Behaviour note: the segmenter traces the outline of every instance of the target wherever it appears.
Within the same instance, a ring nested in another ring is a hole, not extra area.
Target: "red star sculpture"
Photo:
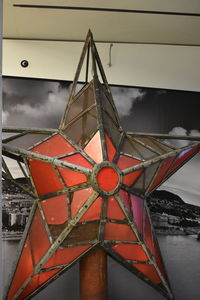
[[[154,287],[164,295],[171,299],[172,295],[151,221],[145,198],[188,160],[199,151],[200,146],[196,144],[182,148],[176,149],[150,136],[142,136],[129,135],[122,129],[112,96],[90,31],[84,47],[72,87],[67,106],[62,119],[60,127],[41,141],[27,150],[11,145],[9,137],[3,147],[4,154],[26,164],[34,189],[31,194],[35,193],[36,197],[28,223],[25,231],[20,253],[9,284],[6,299],[10,300],[19,299],[28,299],[76,262],[84,255],[88,253],[98,246],[104,247],[105,251],[128,269]],[[88,66],[86,73],[86,83],[79,92],[75,92],[78,79],[86,52],[89,58],[90,50],[93,67],[93,79],[88,83]],[[45,130],[37,131],[25,129],[15,137],[19,138],[30,133],[45,133]],[[102,83],[98,77],[99,73]]]

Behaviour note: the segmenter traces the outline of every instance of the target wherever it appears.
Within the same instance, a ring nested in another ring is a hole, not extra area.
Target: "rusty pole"
[[[104,249],[100,247],[98,247],[86,256],[81,259],[80,264],[80,300],[106,300],[107,284],[107,255]]]

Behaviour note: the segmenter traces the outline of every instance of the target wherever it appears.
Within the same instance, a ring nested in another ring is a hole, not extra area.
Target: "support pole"
[[[80,300],[106,300],[107,286],[107,255],[104,249],[100,247],[98,247],[86,256],[81,259],[80,264]]]

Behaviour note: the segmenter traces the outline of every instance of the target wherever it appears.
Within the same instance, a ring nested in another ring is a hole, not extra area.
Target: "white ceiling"
[[[84,40],[89,28],[93,31],[95,41],[108,42],[147,43],[193,45],[200,45],[200,4],[200,0],[108,0],[72,1],[62,0],[3,0],[4,11],[3,12],[3,35],[4,39],[22,39],[80,41]],[[15,7],[14,4],[66,6],[101,8],[107,8],[164,12],[199,14],[197,16],[161,14],[114,12],[79,10],[39,8],[33,8]]]

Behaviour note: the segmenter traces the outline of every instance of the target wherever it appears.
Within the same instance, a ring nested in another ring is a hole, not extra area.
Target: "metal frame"
[[[121,126],[119,118],[103,68],[95,45],[92,34],[89,30],[83,49],[71,89],[68,102],[60,124],[59,129],[25,128],[18,128],[4,127],[2,132],[9,133],[14,133],[15,135],[4,139],[4,143],[2,147],[4,155],[16,160],[24,176],[31,184],[30,190],[25,186],[21,186],[25,191],[33,196],[35,200],[23,238],[19,249],[19,253],[8,284],[7,292],[12,282],[12,277],[15,273],[17,264],[36,211],[38,209],[51,245],[35,267],[32,273],[18,290],[12,298],[12,300],[16,299],[26,287],[34,275],[58,268],[64,268],[63,270],[51,278],[25,299],[29,299],[59,276],[72,265],[86,255],[96,247],[100,246],[104,248],[110,256],[114,257],[118,262],[156,289],[169,299],[173,299],[169,284],[162,274],[157,265],[155,258],[155,253],[150,251],[146,243],[145,236],[145,217],[147,214],[151,227],[151,233],[155,241],[156,239],[145,199],[154,180],[161,166],[163,160],[172,157],[177,157],[179,153],[192,147],[197,147],[198,143],[177,149],[157,140],[154,148],[151,143],[146,143],[138,139],[138,137],[155,137],[163,139],[167,138],[184,139],[200,141],[200,137],[189,137],[142,133],[126,133]],[[51,193],[39,195],[29,166],[30,160],[38,160],[51,165],[64,188]],[[42,207],[41,202],[49,198],[57,196],[62,194],[66,194],[68,221],[64,222],[65,228],[54,238]],[[83,116],[85,116],[81,126],[85,126],[87,119],[87,114],[95,107],[97,114],[97,125],[84,143],[80,146],[65,134],[65,129],[68,128]],[[74,147],[75,151],[54,157],[49,156],[34,152],[34,147],[41,144],[52,137],[57,134],[61,136]],[[91,247],[69,264],[65,264],[45,269],[43,267],[57,249],[64,247],[74,247],[80,245],[91,245]],[[127,191],[130,200],[130,193],[142,198],[144,202],[143,216],[143,236],[139,231],[136,223],[134,219],[133,210],[129,211],[125,205],[119,193],[120,189]],[[98,236],[93,240],[89,240],[72,242],[63,247],[63,242],[77,225],[95,224],[95,222],[98,226]],[[136,237],[138,241],[132,242],[123,240],[105,240],[105,227],[106,223],[123,224],[129,226]],[[118,244],[127,244],[140,245],[149,260],[146,261],[136,261],[123,258],[114,251],[112,247]],[[108,192],[101,189],[98,184],[97,175],[100,170],[106,166],[114,169],[119,176],[119,180],[118,184],[114,190]],[[70,110],[71,105],[75,103],[90,85],[93,89],[94,103],[88,107],[84,106],[82,111],[67,122],[67,116]],[[83,149],[99,130],[103,162],[97,164]],[[27,150],[10,145],[9,143],[29,134],[48,134],[47,138],[44,139]],[[78,210],[73,218],[71,214],[71,205],[74,192],[88,187],[92,187],[93,191],[81,208]],[[87,181],[83,183],[72,186],[68,186],[58,168],[69,169],[86,175]],[[161,280],[162,286],[153,283],[141,272],[131,266],[132,263],[147,264],[153,265]],[[80,222],[82,217],[99,197],[103,198],[100,218],[96,220],[91,220],[84,222]],[[108,201],[111,194],[125,216],[124,220],[111,219],[107,218]],[[148,185],[141,191],[136,190],[134,186],[141,177],[145,175],[145,169],[159,162],[160,163],[151,178]],[[79,153],[83,157],[91,164],[92,168],[88,168],[61,160]],[[118,166],[120,155],[139,160],[138,164],[121,170]],[[76,87],[83,64],[86,57],[86,73],[85,75],[86,83],[80,91],[75,95]],[[123,183],[123,176],[130,174],[139,170],[143,170],[139,177],[133,183],[130,187]],[[19,186],[19,183],[13,177],[9,169],[3,159],[3,177],[13,182]],[[116,150],[112,161],[108,161],[108,152],[106,138],[106,134]],[[123,147],[127,139],[132,145],[139,157],[137,157],[133,154],[123,152]],[[153,158],[145,159],[141,152],[134,147],[134,145],[139,145],[153,154]],[[117,141],[113,138],[113,132],[106,125],[107,118],[115,127],[119,137]],[[115,116],[115,121],[106,108],[104,101],[108,101],[112,109]],[[93,78],[88,84],[88,76],[90,59],[91,60],[93,73]],[[167,174],[163,178],[161,184],[170,176]],[[99,73],[103,82],[102,84],[98,78]],[[21,162],[25,164],[26,169],[22,166]],[[157,151],[159,147],[163,151]],[[169,168],[173,167],[173,162]],[[200,150],[199,146],[196,152]]]

